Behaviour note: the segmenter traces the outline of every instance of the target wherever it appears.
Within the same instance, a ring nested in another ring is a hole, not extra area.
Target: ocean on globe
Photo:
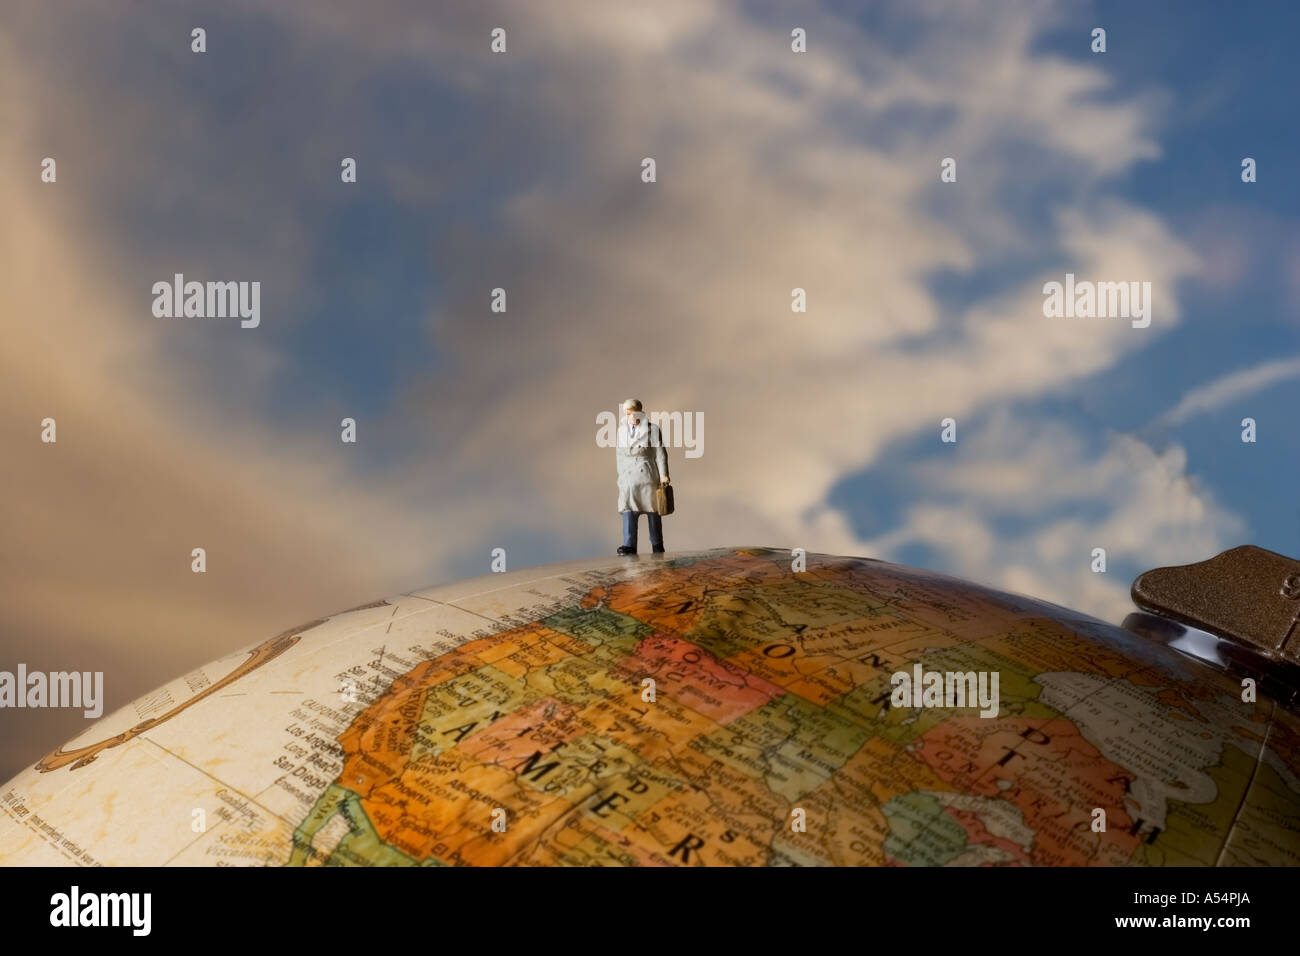
[[[873,560],[808,554],[805,571],[786,551],[742,548],[537,567],[396,596],[303,625],[189,673],[110,715],[0,788],[0,863],[11,865],[187,865],[355,866],[532,865],[1152,866],[1300,865],[1300,719],[1268,696],[1244,701],[1240,681],[1163,646],[1072,611],[945,576]]]

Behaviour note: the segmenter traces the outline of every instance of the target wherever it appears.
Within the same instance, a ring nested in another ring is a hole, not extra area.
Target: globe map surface
[[[0,864],[124,865],[1300,865],[1300,720],[1266,697],[1243,703],[1240,682],[1163,646],[1065,609],[920,570],[865,559],[807,555],[806,571],[793,571],[790,552],[753,548],[565,564],[495,575],[399,596],[306,624],[192,672],[114,713],[0,788]],[[1000,701],[992,718],[971,707],[896,705],[891,675],[921,672],[998,673]]]

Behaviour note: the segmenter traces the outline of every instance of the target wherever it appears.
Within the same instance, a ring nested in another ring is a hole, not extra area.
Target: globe
[[[1300,864],[1300,721],[1280,700],[1243,693],[1242,680],[1160,643],[1064,608],[930,572],[867,559],[737,548],[566,564],[500,574],[388,598],[303,625],[185,675],[102,720],[0,788],[0,860],[3,864],[365,866],[517,865],[1182,866]]]

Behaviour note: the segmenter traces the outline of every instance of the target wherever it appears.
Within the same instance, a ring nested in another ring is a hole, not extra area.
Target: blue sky
[[[1185,392],[1238,368],[1297,353],[1299,301],[1295,278],[1300,194],[1287,170],[1300,145],[1296,127],[1285,118],[1290,94],[1300,83],[1300,68],[1287,42],[1300,25],[1300,11],[1292,5],[1260,2],[1231,6],[1203,2],[1180,5],[1175,20],[1155,6],[1115,3],[1098,5],[1099,20],[1143,37],[1139,50],[1112,47],[1115,73],[1124,88],[1157,82],[1172,92],[1161,138],[1165,160],[1138,165],[1126,194],[1160,212],[1186,234],[1204,228],[1209,207],[1241,231],[1248,248],[1240,280],[1224,291],[1189,280],[1188,321],[1162,347],[1168,358],[1134,359],[1099,380],[1105,401],[1094,410],[1109,427],[1142,431],[1150,422],[1137,398],[1144,385],[1171,407]],[[1152,437],[1184,444],[1197,477],[1247,518],[1251,543],[1292,555],[1300,542],[1300,504],[1291,479],[1300,460],[1300,433],[1289,410],[1300,408],[1300,378],[1293,377]],[[1270,431],[1267,440],[1249,446],[1233,440],[1248,415]],[[1255,157],[1263,173],[1253,186],[1240,183],[1240,162],[1243,155]]]
[[[307,39],[296,25],[237,9],[205,20],[215,54],[200,58],[171,43],[164,64],[136,62],[137,35],[112,31],[73,65],[68,84],[114,82],[126,95],[147,96],[163,71],[182,82],[176,96],[200,130],[151,142],[151,159],[92,197],[143,279],[165,271],[210,269],[213,246],[235,269],[293,271],[283,282],[265,282],[265,306],[279,320],[267,323],[255,347],[280,356],[274,380],[263,390],[246,390],[228,374],[251,344],[216,327],[163,330],[161,340],[219,400],[220,410],[303,430],[346,411],[367,421],[371,447],[350,466],[360,471],[409,467],[409,450],[437,446],[436,427],[412,437],[402,396],[436,373],[474,370],[431,332],[464,320],[451,286],[467,284],[466,269],[490,288],[493,260],[527,259],[534,251],[512,234],[502,210],[531,189],[589,204],[609,177],[583,160],[583,137],[596,116],[545,116],[522,93],[535,80],[526,61],[502,63],[494,87],[468,90],[414,50],[341,66],[339,37]],[[1240,243],[1241,261],[1231,279],[1206,283],[1193,271],[1178,281],[1182,320],[1156,343],[1129,352],[1095,374],[1008,403],[1032,417],[1064,420],[1096,447],[1111,432],[1138,434],[1158,449],[1172,441],[1187,450],[1189,476],[1244,520],[1251,541],[1279,550],[1294,550],[1300,514],[1283,477],[1298,459],[1297,433],[1284,418],[1300,394],[1296,376],[1167,428],[1151,426],[1187,392],[1222,376],[1296,351],[1296,196],[1285,172],[1296,136],[1281,112],[1297,77],[1285,40],[1296,11],[1266,3],[1231,9],[1210,2],[1170,6],[1099,3],[1053,10],[1029,45],[1035,55],[1057,57],[1101,70],[1109,86],[1093,98],[1117,104],[1154,96],[1149,133],[1160,155],[1136,160],[1081,187],[1069,164],[1031,137],[1001,141],[996,175],[966,172],[1019,230],[1045,239],[1038,251],[991,248],[957,268],[936,260],[924,285],[947,318],[1047,268],[1065,272],[1071,264],[1051,242],[1047,211],[1081,192],[1121,199],[1154,214],[1194,248],[1229,237]],[[927,493],[912,481],[914,466],[951,451],[935,447],[928,428],[892,437],[887,451],[840,477],[827,497],[864,537],[882,533],[909,501]],[[951,122],[957,109],[897,106],[863,117],[829,107],[827,137],[888,146]],[[905,6],[840,4],[828,6],[902,60],[933,41],[937,23]],[[755,26],[783,44],[786,12],[750,4]],[[356,187],[338,189],[336,156],[357,154],[363,172]],[[157,189],[159,165],[179,172],[194,205]],[[153,36],[184,32],[192,12],[165,12]],[[935,190],[918,201],[935,218],[953,210],[951,195]],[[1248,413],[1260,421],[1261,442],[1242,446],[1237,422]],[[1247,153],[1260,161],[1261,182],[1243,186],[1237,168]],[[848,48],[847,58],[870,85],[880,64]],[[573,548],[524,547],[528,560],[574,557]],[[1091,28],[1108,30],[1108,52],[1089,52]],[[1002,404],[973,409],[963,426],[975,429]],[[897,345],[923,355],[933,329]],[[918,545],[907,552],[942,567],[945,559]],[[403,195],[402,178],[420,180],[419,196]],[[671,159],[670,118],[658,143]],[[699,53],[683,42],[675,54],[687,60]]]
[[[1150,89],[1165,97],[1158,134],[1162,157],[1138,163],[1108,190],[1158,213],[1181,235],[1211,234],[1219,223],[1232,228],[1244,247],[1241,273],[1226,289],[1191,276],[1184,280],[1186,319],[1155,348],[1139,351],[1052,399],[1036,398],[1027,404],[1035,411],[1072,422],[1080,432],[1096,437],[1111,431],[1140,434],[1159,448],[1174,441],[1188,450],[1188,473],[1246,521],[1244,541],[1294,555],[1300,538],[1300,511],[1293,476],[1300,461],[1300,434],[1291,411],[1300,407],[1300,376],[1295,376],[1167,428],[1156,421],[1185,394],[1231,372],[1297,353],[1300,303],[1297,291],[1298,191],[1288,167],[1300,144],[1294,125],[1286,121],[1291,94],[1300,84],[1300,67],[1287,40],[1300,25],[1300,10],[1288,5],[1191,3],[1178,5],[1101,3],[1076,9],[1042,37],[1038,49],[1085,62],[1098,56],[1088,49],[1092,26],[1108,30],[1104,65],[1119,95]],[[866,535],[886,530],[892,514],[916,493],[910,478],[915,463],[937,453],[927,433],[900,441],[878,465],[844,479],[832,492]],[[1009,274],[996,266],[973,274],[937,276],[930,286],[940,300],[962,300],[992,289]],[[1006,199],[1023,219],[1032,219],[1050,193],[1009,190]],[[921,565],[943,564],[943,555],[918,544],[905,549],[901,559]],[[1269,434],[1254,445],[1240,442],[1241,419],[1250,416]],[[1248,186],[1240,181],[1240,162],[1248,154],[1259,163],[1260,180]],[[996,525],[1022,530],[1018,517],[1005,515]],[[1117,569],[1131,577],[1143,569],[1130,560]]]

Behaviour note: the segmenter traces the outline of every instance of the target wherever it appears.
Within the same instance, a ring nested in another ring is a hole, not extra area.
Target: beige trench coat
[[[629,435],[626,419],[620,423],[616,452],[618,483],[618,511],[655,512],[654,493],[663,479],[669,477],[666,449],[658,426],[643,419],[639,427]]]

